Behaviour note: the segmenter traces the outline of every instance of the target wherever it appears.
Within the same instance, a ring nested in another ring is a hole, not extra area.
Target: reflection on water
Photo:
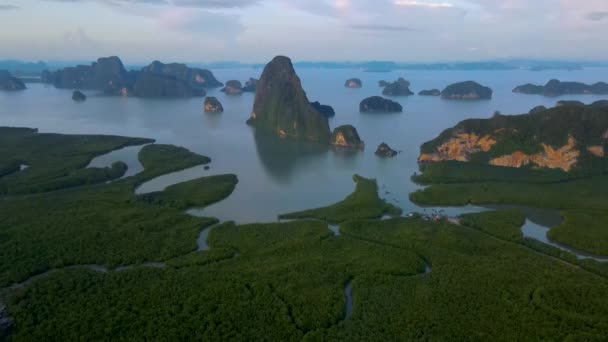
[[[283,139],[276,136],[260,130],[253,129],[254,140],[257,153],[260,161],[268,175],[272,177],[277,183],[288,184],[292,179],[293,174],[295,170],[303,165],[310,163],[311,159],[323,159],[329,150],[327,146],[312,142],[307,142]]]

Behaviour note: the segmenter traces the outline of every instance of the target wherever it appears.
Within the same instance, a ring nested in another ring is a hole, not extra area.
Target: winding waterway
[[[417,158],[421,144],[435,137],[445,129],[467,118],[488,118],[497,110],[504,114],[525,113],[537,105],[552,106],[559,100],[578,100],[589,103],[606,97],[591,95],[577,95],[553,98],[512,93],[514,86],[527,83],[543,84],[554,78],[592,83],[608,79],[608,68],[588,68],[574,71],[551,70],[535,72],[524,70],[494,71],[397,71],[385,73],[366,73],[360,70],[297,69],[298,73],[309,99],[333,106],[337,115],[329,120],[331,128],[346,124],[353,124],[366,144],[366,150],[354,152],[335,151],[315,144],[282,140],[261,134],[245,124],[253,104],[254,94],[246,93],[241,96],[229,96],[216,89],[210,90],[208,95],[218,97],[226,111],[221,114],[204,114],[202,98],[162,100],[100,96],[89,91],[87,102],[76,104],[71,98],[72,92],[41,84],[30,84],[24,92],[0,92],[0,126],[34,127],[43,132],[75,134],[107,134],[151,138],[158,142],[186,147],[192,151],[213,158],[210,171],[201,166],[163,176],[141,185],[135,192],[144,193],[161,190],[172,184],[210,175],[232,173],[238,175],[239,183],[233,194],[225,200],[203,209],[189,210],[190,215],[217,217],[221,222],[234,221],[239,224],[259,222],[275,222],[279,214],[323,206],[339,201],[353,191],[352,174],[378,179],[381,197],[402,208],[405,213],[429,211],[434,208],[422,208],[409,201],[409,194],[421,187],[410,180],[411,175],[418,171]],[[488,101],[451,101],[433,97],[414,96],[393,98],[404,106],[404,112],[397,114],[368,114],[359,112],[358,107],[362,98],[381,94],[378,80],[393,80],[403,76],[410,81],[414,92],[424,89],[441,88],[458,81],[473,80],[494,89],[493,99]],[[142,171],[136,152],[142,147],[130,147],[94,159],[89,167],[105,167],[118,160],[126,162],[129,168],[125,178]],[[260,75],[261,69],[213,69],[217,78],[224,82],[231,79],[245,80]],[[381,141],[402,152],[393,159],[381,159],[372,153]],[[443,208],[445,216],[455,217],[463,213],[487,210],[478,206]],[[361,89],[344,88],[344,80],[358,77],[364,82]]]

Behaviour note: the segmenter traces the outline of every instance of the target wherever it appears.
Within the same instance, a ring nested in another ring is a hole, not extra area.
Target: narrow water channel
[[[93,158],[86,168],[110,168],[114,162],[124,162],[128,167],[126,173],[119,179],[130,177],[136,175],[145,169],[139,160],[138,156],[140,151],[145,145],[141,145],[137,146],[130,146],[115,150],[105,154]]]

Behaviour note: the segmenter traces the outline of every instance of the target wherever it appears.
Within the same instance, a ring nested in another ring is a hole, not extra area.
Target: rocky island
[[[466,100],[474,100],[491,99],[493,92],[491,88],[483,86],[473,81],[467,81],[450,85],[444,89],[441,93],[441,99]]]
[[[330,134],[328,119],[314,108],[309,101],[298,77],[289,58],[284,56],[277,56],[265,66],[261,77],[257,84],[253,110],[247,123],[259,129],[275,133],[280,137],[323,142],[329,142]]]
[[[373,96],[365,99],[360,103],[360,112],[402,112],[403,108],[400,104],[394,101],[377,96]]]
[[[348,88],[357,89],[362,87],[362,82],[360,79],[356,78],[351,78],[345,82],[345,87]]]
[[[15,91],[22,90],[26,89],[26,85],[19,79],[13,76],[12,74],[5,70],[0,70],[0,90],[5,91]]]
[[[242,90],[244,92],[251,92],[255,93],[257,85],[258,80],[254,78],[249,78],[249,80],[245,82],[243,87]]]
[[[80,91],[76,90],[73,92],[72,99],[76,102],[82,102],[86,100],[87,98],[85,94]]]
[[[397,81],[390,83],[386,85],[383,91],[383,95],[388,96],[409,96],[414,94],[409,88],[410,82],[401,77]]]
[[[220,91],[225,93],[228,95],[241,95],[243,92],[242,85],[240,81],[236,80],[229,80],[231,81],[227,81],[225,87],[220,90]]]
[[[419,96],[439,96],[441,95],[441,91],[438,89],[432,89],[428,90],[423,90],[418,93]]]
[[[222,105],[220,101],[215,97],[206,97],[205,100],[204,105],[204,109],[205,113],[222,113],[224,110]]]
[[[541,85],[535,85],[530,83],[519,86],[513,89],[513,92],[517,93],[548,96],[551,97],[555,97],[563,95],[576,95],[585,94],[604,95],[608,94],[608,83],[600,82],[590,85],[578,82],[562,82],[556,79],[552,79],[543,86]]]
[[[375,153],[377,155],[381,157],[385,157],[390,158],[395,157],[398,153],[398,152],[389,147],[389,145],[383,142],[378,147]]]
[[[600,110],[591,106],[560,106],[540,111],[534,111],[528,114],[508,116],[497,115],[489,119],[472,119],[466,120],[445,131],[437,138],[422,145],[419,162],[433,162],[448,161],[469,162],[494,166],[518,168],[522,167],[555,169],[567,172],[575,170],[583,171],[598,162],[596,158],[604,158],[608,142],[608,113],[606,109]]]
[[[206,88],[220,87],[222,83],[218,82],[210,71],[188,67],[184,64],[176,63],[166,64],[156,61],[138,71],[127,71],[119,57],[113,56],[100,59],[90,65],[81,65],[74,67],[69,67],[52,72],[44,72],[41,77],[44,82],[53,84],[56,88],[67,89],[76,89],[97,90],[109,95],[145,97],[181,97],[204,96]]]
[[[331,136],[330,143],[331,145],[343,148],[356,149],[364,149],[364,143],[361,139],[355,127],[351,125],[343,125],[335,128]]]
[[[311,104],[314,108],[316,110],[320,113],[326,117],[331,117],[335,116],[335,113],[334,108],[328,105],[324,105],[317,101],[314,102],[311,102]]]

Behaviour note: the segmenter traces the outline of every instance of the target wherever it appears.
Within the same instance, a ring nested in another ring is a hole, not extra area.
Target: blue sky
[[[157,59],[168,61],[203,62],[227,60],[247,62],[265,62],[275,55],[284,54],[296,60],[390,60],[407,62],[473,60],[508,58],[530,58],[608,60],[608,0],[0,0],[0,59],[14,58],[30,60],[90,60],[99,56],[119,55],[128,63],[142,63]]]

